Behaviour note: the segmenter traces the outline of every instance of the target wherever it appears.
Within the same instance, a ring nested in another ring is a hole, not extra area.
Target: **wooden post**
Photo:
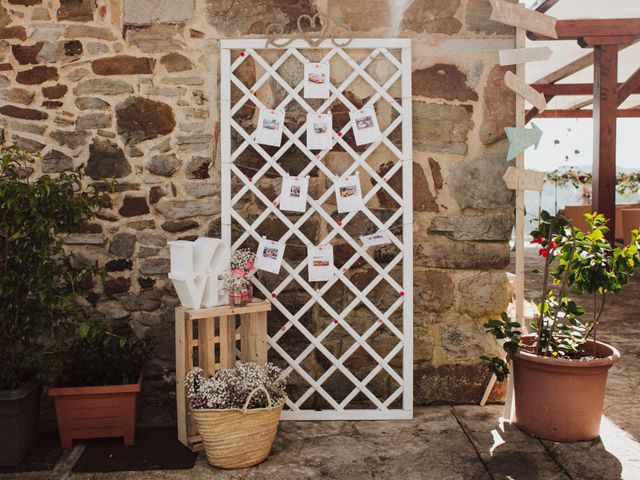
[[[183,308],[177,308],[175,312],[175,332],[176,380],[176,395],[177,417],[178,439],[183,445],[188,445],[186,428],[187,422],[186,395],[185,385],[186,365],[186,347],[185,342],[186,338],[185,325],[185,312]]]
[[[593,187],[593,210],[604,215],[608,220],[609,232],[606,237],[613,245],[615,241],[615,197],[616,175],[616,138],[618,97],[617,93],[618,87],[617,77],[618,61],[618,45],[595,45],[594,50],[594,101],[593,124],[594,128]]]

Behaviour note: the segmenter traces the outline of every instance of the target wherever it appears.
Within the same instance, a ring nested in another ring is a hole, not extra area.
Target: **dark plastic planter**
[[[122,437],[125,445],[133,445],[135,440],[136,408],[137,396],[141,389],[142,379],[141,374],[137,383],[127,385],[80,387],[64,387],[50,388],[48,393],[54,400],[61,443],[64,448],[71,448],[74,439],[84,439],[114,437]]]
[[[40,402],[41,386],[34,382],[15,390],[0,390],[0,466],[10,466],[17,465],[34,446],[38,435],[38,425]]]

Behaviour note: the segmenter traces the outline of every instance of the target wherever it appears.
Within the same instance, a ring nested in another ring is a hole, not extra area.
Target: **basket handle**
[[[260,390],[262,390],[265,394],[267,398],[268,402],[268,407],[271,408],[273,407],[272,400],[270,395],[266,388],[262,385],[260,385],[251,391],[246,400],[243,409],[242,408],[243,413],[246,413],[249,404],[255,394],[256,393]]]

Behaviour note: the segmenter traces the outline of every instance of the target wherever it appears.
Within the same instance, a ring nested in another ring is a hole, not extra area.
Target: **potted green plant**
[[[82,188],[82,174],[79,170],[61,174],[54,177],[46,175],[30,181],[31,164],[40,160],[38,156],[21,150],[14,146],[0,146],[0,366],[0,465],[16,465],[34,444],[36,439],[40,392],[39,381],[48,379],[58,365],[50,357],[51,338],[67,321],[76,315],[78,305],[76,300],[96,271],[75,268],[63,248],[62,234],[78,228],[93,216],[96,210],[110,203],[109,194],[101,187]]]
[[[78,334],[61,354],[62,372],[58,387],[48,389],[48,393],[54,400],[61,443],[64,448],[70,448],[74,439],[82,439],[112,437],[122,437],[126,446],[135,442],[136,408],[137,396],[141,389],[142,381],[142,369],[149,352],[147,341],[138,338],[127,323],[92,323],[86,322],[80,325]]]
[[[511,320],[505,312],[499,320],[491,320],[484,325],[497,339],[504,340],[503,347],[513,367],[516,424],[519,428],[537,437],[557,441],[571,441],[590,440],[598,436],[603,408],[608,369],[621,357],[615,348],[597,340],[597,330],[608,296],[619,292],[629,281],[640,265],[638,230],[633,231],[631,244],[622,248],[613,248],[604,236],[608,230],[604,216],[596,213],[584,215],[588,230],[583,232],[573,226],[567,218],[560,216],[554,217],[543,210],[540,217],[538,228],[532,232],[533,242],[540,244],[539,254],[545,259],[542,293],[536,320],[532,324],[533,334],[522,335],[520,324]],[[501,382],[509,373],[508,362],[501,357],[483,356],[492,371]],[[569,295],[584,293],[593,296],[593,311],[590,319],[584,319],[585,309],[577,304]],[[551,289],[550,276],[556,287]]]
[[[218,370],[213,377],[206,378],[201,368],[196,368],[187,374],[186,387],[192,415],[196,423],[205,451],[209,463],[220,468],[245,468],[259,463],[265,460],[269,454],[276,435],[281,413],[286,399],[286,382],[282,370],[271,364],[264,365],[248,362],[238,364],[233,368]]]

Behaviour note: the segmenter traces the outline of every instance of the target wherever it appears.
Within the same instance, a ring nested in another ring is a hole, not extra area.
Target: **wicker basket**
[[[255,465],[265,460],[268,456],[275,438],[284,402],[274,407],[270,395],[263,386],[259,386],[249,394],[242,409],[192,409],[191,413],[197,425],[204,447],[208,462],[214,466],[227,469],[244,468]],[[268,408],[248,409],[249,404],[255,393],[260,390],[264,391],[268,400]]]

